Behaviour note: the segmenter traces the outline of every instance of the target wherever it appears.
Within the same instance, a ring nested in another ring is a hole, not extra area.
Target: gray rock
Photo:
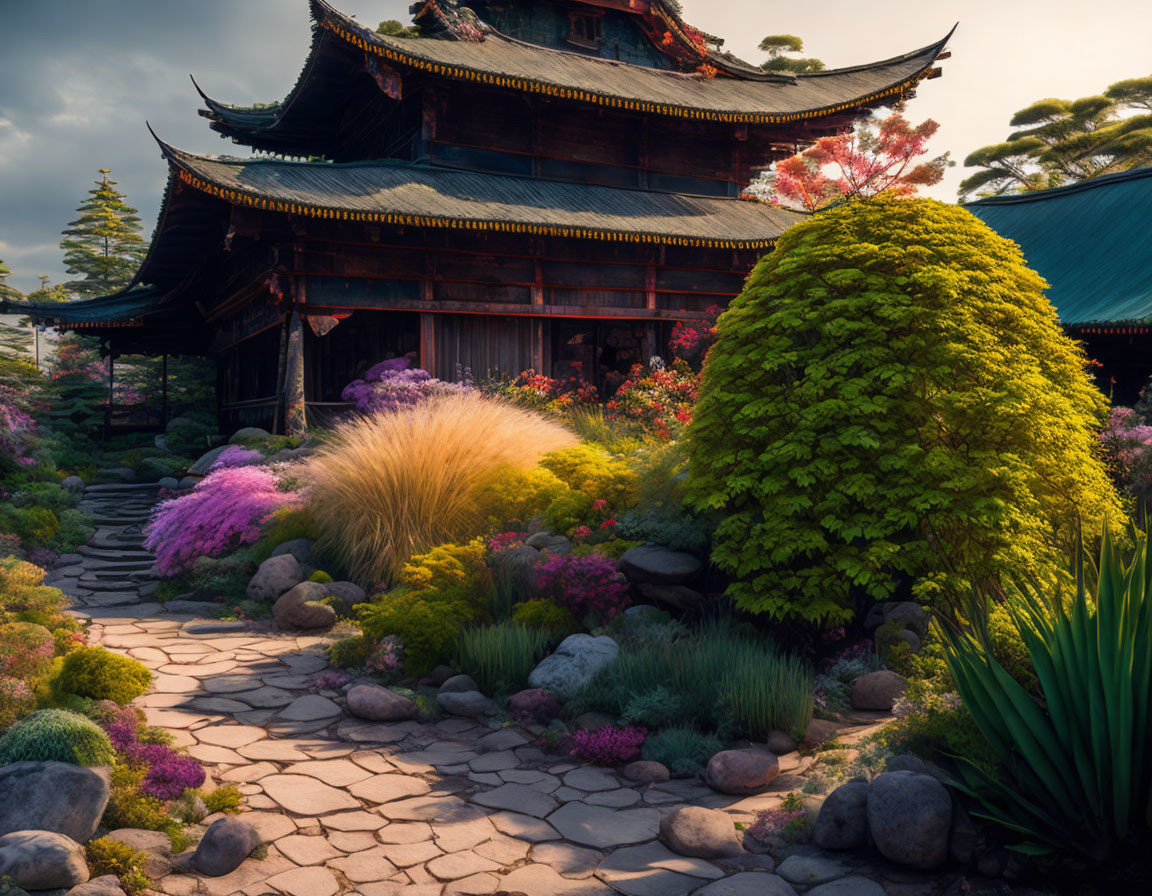
[[[178,482],[178,487],[182,489],[189,489],[194,487],[201,480],[200,476],[187,475]]]
[[[110,796],[109,771],[105,768],[88,768],[67,763],[23,761],[0,767],[0,835],[26,830],[51,831],[85,843],[95,833]]]
[[[290,554],[284,554],[276,557],[271,557],[260,564],[257,571],[249,582],[245,593],[249,599],[259,601],[273,601],[302,581],[300,565],[296,558]]]
[[[525,541],[525,546],[539,551],[547,549],[556,552],[567,553],[561,549],[566,547],[571,550],[572,543],[567,537],[543,532],[539,532],[529,536]]]
[[[253,825],[234,817],[226,817],[217,820],[208,828],[189,861],[189,866],[203,875],[215,877],[222,876],[236,869],[262,842],[259,834]]]
[[[267,458],[266,463],[272,464],[296,461],[306,457],[312,453],[311,449],[305,446],[301,446],[294,449],[284,448],[277,451]]]
[[[126,828],[113,831],[106,836],[110,838],[126,844],[135,850],[144,853],[146,857],[144,867],[145,873],[155,881],[172,870],[171,855],[172,851],[170,838],[165,834],[149,830]]]
[[[158,486],[163,489],[175,490],[175,489],[179,488],[179,481],[175,477],[167,476],[161,478],[158,482]]]
[[[813,830],[813,842],[820,848],[830,850],[841,850],[863,848],[867,842],[867,812],[868,784],[862,781],[852,781],[838,787],[826,798],[817,817]]]
[[[168,452],[169,449],[165,435],[161,434],[154,435],[154,447],[162,451]]]
[[[12,878],[16,885],[30,891],[72,887],[87,882],[90,876],[83,847],[72,839],[59,833],[40,830],[26,830],[6,834],[0,838],[0,877],[7,876]]]
[[[529,741],[518,730],[509,727],[492,732],[479,738],[475,744],[475,751],[480,754],[510,750],[526,745]]]
[[[838,862],[817,856],[794,854],[785,859],[775,871],[788,882],[795,884],[813,885],[825,883],[845,876],[848,870]]]
[[[347,581],[339,581],[326,584],[330,594],[336,597],[350,608],[366,601],[367,597],[365,590],[355,583]]]
[[[738,873],[725,879],[715,881],[696,891],[692,896],[796,896],[796,891],[787,882],[777,875],[764,872],[751,871]]]
[[[347,692],[347,710],[356,717],[373,721],[400,721],[414,719],[419,715],[419,708],[415,702],[389,689],[374,684],[359,684]]]
[[[530,536],[546,530],[546,519],[544,515],[540,515],[533,518],[527,522],[525,529],[526,534]]]
[[[275,557],[290,554],[296,558],[300,565],[313,565],[312,555],[314,542],[307,538],[297,538],[282,543],[273,549],[270,556]]]
[[[493,701],[478,691],[455,691],[445,692],[441,691],[437,696],[437,703],[443,711],[451,715],[472,718],[494,715],[498,712],[498,708]]]
[[[118,878],[110,874],[92,879],[69,890],[67,896],[126,896],[125,892],[120,885]]]
[[[886,892],[882,886],[872,880],[862,877],[854,876],[843,878],[817,886],[807,892],[804,896],[886,896]]]
[[[430,685],[438,688],[450,679],[457,673],[451,667],[444,665],[437,665],[427,676],[424,681]]]
[[[210,470],[213,464],[228,446],[224,445],[212,449],[201,456],[187,471],[188,475],[199,476],[206,475]]]
[[[271,435],[265,430],[258,427],[243,427],[235,432],[229,440],[229,444],[237,444],[244,440],[255,438],[265,438]]]
[[[168,435],[179,430],[186,430],[207,431],[205,426],[188,417],[178,416],[168,421],[165,431]]]
[[[85,483],[83,479],[76,475],[70,475],[62,480],[60,484],[64,490],[74,494],[82,493],[85,488]]]
[[[907,644],[911,653],[915,654],[919,653],[922,647],[922,640],[915,632],[908,629],[903,629],[896,633],[896,638],[901,641]]]
[[[479,690],[478,686],[472,678],[466,675],[460,674],[449,678],[440,685],[439,693],[465,692],[473,692]]]
[[[577,716],[572,723],[573,728],[579,730],[598,731],[608,725],[615,724],[617,720],[614,716],[598,711],[588,711]]]
[[[907,679],[890,670],[880,670],[863,675],[854,681],[851,694],[851,705],[855,710],[886,711],[891,710],[896,699],[903,694],[908,685]]]
[[[662,818],[660,825],[659,839],[668,847],[681,855],[708,859],[735,856],[743,852],[732,819],[723,811],[695,806],[686,806],[674,810]]]
[[[695,555],[684,552],[673,551],[657,545],[642,545],[630,549],[620,557],[619,568],[630,581],[637,584],[644,583],[658,585],[684,585],[694,579],[701,570],[701,562]]]
[[[594,637],[587,634],[574,634],[564,639],[553,654],[545,658],[529,675],[529,684],[535,688],[544,688],[557,692],[562,698],[571,696],[590,680],[600,668],[617,658],[620,649],[612,638],[605,636]]]
[[[661,783],[670,780],[670,771],[665,765],[659,762],[646,760],[639,760],[630,763],[623,768],[622,773],[627,780],[642,784]]]
[[[637,590],[644,599],[656,604],[670,607],[678,611],[685,612],[698,609],[705,602],[705,595],[696,590],[684,585],[661,585],[649,583],[641,583],[636,585]]]
[[[896,863],[924,870],[938,867],[947,860],[952,816],[952,801],[947,789],[934,778],[905,771],[881,773],[870,785],[867,798],[867,816],[871,838],[882,855]]]
[[[321,602],[328,596],[328,587],[324,584],[308,581],[297,584],[277,599],[272,609],[274,620],[279,628],[287,630],[314,630],[330,628],[336,621],[336,611],[330,606]]]
[[[526,545],[520,545],[495,553],[491,560],[494,578],[512,593],[536,594],[538,574],[536,567],[544,558],[540,551]]]
[[[754,750],[747,749],[722,751],[712,756],[706,769],[705,780],[710,787],[722,793],[737,795],[755,794],[764,791],[779,774],[779,763],[775,755],[766,750]]]
[[[769,732],[764,745],[773,753],[777,755],[784,755],[795,751],[798,745],[795,738],[783,731],[776,730]]]
[[[891,602],[883,605],[884,623],[896,622],[915,633],[920,639],[926,638],[931,619],[929,612],[920,604],[913,602]]]

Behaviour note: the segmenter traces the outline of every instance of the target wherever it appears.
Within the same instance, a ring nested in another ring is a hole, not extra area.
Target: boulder
[[[228,446],[224,445],[212,449],[201,456],[192,466],[188,468],[187,473],[193,476],[203,476],[207,474],[215,462]]]
[[[914,631],[907,629],[903,629],[895,634],[896,639],[902,641],[907,644],[911,653],[915,654],[919,653],[922,647],[922,640]]]
[[[0,767],[0,835],[27,830],[51,831],[81,842],[87,842],[94,834],[109,800],[110,793],[109,772],[104,768],[88,768],[67,763],[23,761]]]
[[[659,762],[646,760],[639,760],[630,763],[623,768],[622,773],[627,780],[637,783],[643,784],[662,783],[670,780],[670,771],[665,765]]]
[[[321,602],[328,596],[328,587],[324,584],[313,582],[300,582],[277,599],[272,609],[274,620],[279,628],[287,630],[313,630],[330,628],[336,621],[336,611],[330,606]]]
[[[827,720],[813,718],[809,723],[805,731],[804,741],[812,745],[819,745],[837,737],[840,727],[834,722]]]
[[[549,689],[564,697],[571,696],[590,680],[597,671],[619,655],[619,647],[612,638],[605,636],[594,637],[587,634],[574,634],[564,639],[553,654],[541,661],[529,675],[529,683],[532,687]]]
[[[889,670],[880,670],[863,675],[854,681],[851,694],[851,705],[853,709],[869,711],[890,711],[897,698],[903,694],[908,685],[907,679]]]
[[[229,440],[229,444],[238,444],[245,440],[256,438],[266,438],[271,435],[264,429],[257,427],[244,427],[235,431]]]
[[[683,585],[694,579],[700,571],[701,565],[699,558],[690,553],[675,551],[656,545],[641,545],[628,550],[620,557],[619,568],[633,584],[676,585]]]
[[[6,834],[0,838],[0,877],[10,876],[16,885],[30,891],[72,887],[87,882],[90,876],[83,847],[74,840],[60,833],[40,830],[25,830]]]
[[[804,896],[886,896],[886,891],[881,885],[870,879],[858,876],[851,876],[838,879],[815,887],[807,892]]]
[[[472,678],[466,675],[460,674],[451,677],[444,681],[439,688],[439,693],[466,692],[478,691],[478,686]]]
[[[572,548],[572,542],[567,537],[544,532],[538,532],[527,537],[525,541],[525,546],[539,551],[546,550],[561,553],[568,553]]]
[[[188,863],[192,869],[207,876],[218,877],[233,872],[263,841],[254,826],[236,817],[225,817],[217,820],[208,828]]]
[[[200,476],[187,475],[179,480],[178,487],[182,489],[190,489],[197,485],[201,478]]]
[[[713,755],[708,764],[704,778],[708,785],[719,792],[734,795],[747,795],[764,791],[779,774],[779,763],[775,755],[765,750],[754,750],[747,749],[722,751]]]
[[[743,853],[732,818],[722,811],[695,806],[686,806],[674,810],[660,820],[659,840],[679,855],[709,859],[735,856]]]
[[[270,556],[275,557],[290,554],[296,558],[300,565],[309,565],[313,563],[312,555],[313,541],[307,538],[297,538],[282,543],[273,549]]]
[[[530,536],[542,531],[546,531],[547,524],[545,515],[538,515],[527,522],[525,529],[526,534]]]
[[[537,590],[537,575],[536,567],[544,558],[540,551],[526,545],[519,545],[493,554],[491,560],[494,578],[512,593],[534,595]]]
[[[539,688],[530,688],[518,692],[508,698],[506,707],[510,716],[519,721],[534,721],[545,726],[553,719],[559,717],[561,710],[561,703],[551,691]]]
[[[347,694],[347,707],[349,712],[358,718],[374,721],[384,721],[389,722],[415,719],[419,714],[419,708],[414,701],[389,689],[374,684],[359,684],[350,689]]]
[[[75,494],[82,493],[85,488],[85,483],[83,479],[76,475],[70,475],[61,480],[61,488],[68,492]]]
[[[174,490],[179,488],[179,480],[171,476],[166,476],[159,479],[158,486],[162,489]]]
[[[798,745],[795,739],[787,733],[779,730],[770,731],[765,740],[765,746],[773,753],[777,755],[784,755],[793,752],[797,749]]]
[[[775,871],[778,875],[793,884],[814,885],[822,884],[843,877],[847,874],[847,869],[837,861],[817,856],[798,854],[794,854],[787,857]]]
[[[149,877],[155,880],[172,871],[171,853],[172,853],[171,841],[166,834],[148,830],[128,828],[123,828],[110,832],[107,836],[111,839],[124,843],[139,852],[143,852],[146,856],[144,870]]]
[[[490,715],[495,715],[498,711],[496,704],[490,699],[478,691],[441,691],[437,696],[437,703],[444,712],[451,715],[472,718],[479,718]]]
[[[915,602],[905,601],[884,604],[884,623],[898,622],[905,629],[912,631],[922,640],[927,634],[931,619],[929,612],[921,605]]]
[[[289,553],[265,560],[260,565],[247,586],[246,594],[249,599],[259,601],[273,601],[302,581],[300,565],[296,558]]]
[[[114,875],[109,874],[92,879],[69,890],[66,896],[126,896],[125,892],[120,885],[119,879]]]
[[[868,784],[862,781],[850,781],[833,790],[824,801],[813,828],[813,843],[822,849],[839,850],[863,848],[867,842],[868,819],[867,814]]]
[[[696,590],[684,585],[661,585],[649,583],[641,583],[636,586],[637,590],[644,599],[658,605],[667,606],[679,611],[687,612],[700,608],[705,600],[705,595]]]
[[[350,608],[366,601],[367,597],[365,590],[355,583],[347,581],[338,581],[326,584],[329,594],[337,598]]]
[[[169,434],[182,429],[190,429],[203,431],[206,429],[203,424],[198,423],[190,418],[181,416],[177,416],[169,420],[165,428],[165,432]]]
[[[947,789],[935,778],[906,771],[881,773],[870,785],[867,797],[867,816],[870,835],[878,850],[890,861],[922,870],[934,869],[948,859],[952,813],[952,801]]]

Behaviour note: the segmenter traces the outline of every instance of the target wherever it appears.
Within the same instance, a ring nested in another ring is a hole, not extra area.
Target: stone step
[[[86,606],[92,607],[115,606],[143,602],[140,596],[134,591],[124,591],[120,592],[103,592],[83,597],[81,602]]]
[[[143,483],[107,483],[90,485],[86,487],[85,494],[105,494],[119,492],[124,492],[132,494],[137,494],[143,491],[158,491],[160,487],[158,482],[147,482]]]
[[[110,592],[130,591],[135,594],[138,583],[130,580],[90,581],[81,579],[79,583],[80,586],[91,591],[103,593]]]

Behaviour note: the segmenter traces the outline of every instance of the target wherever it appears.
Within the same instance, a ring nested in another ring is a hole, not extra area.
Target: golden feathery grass
[[[568,429],[533,412],[470,392],[438,398],[408,409],[358,419],[339,427],[330,441],[309,461],[310,503],[321,534],[320,545],[344,561],[354,576],[364,581],[390,581],[412,554],[439,544],[475,535],[483,522],[474,495],[503,467],[527,468],[535,465],[543,454],[576,444],[576,438]]]

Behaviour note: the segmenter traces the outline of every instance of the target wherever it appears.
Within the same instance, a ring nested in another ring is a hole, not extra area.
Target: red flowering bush
[[[504,398],[522,407],[545,412],[558,413],[577,406],[590,406],[597,403],[598,397],[595,386],[576,375],[561,379],[550,378],[529,368],[513,380],[497,379],[480,385],[484,394]]]
[[[572,755],[598,765],[610,766],[633,760],[638,754],[647,732],[645,728],[634,726],[619,727],[609,724],[596,730],[582,729],[575,732],[572,736]]]
[[[721,306],[713,305],[706,310],[709,319],[698,321],[678,321],[672,331],[668,346],[675,358],[688,362],[698,367],[703,363],[704,358],[716,337],[716,322],[722,310]]]
[[[590,615],[601,621],[609,620],[624,609],[629,601],[629,590],[626,582],[617,571],[614,561],[602,555],[593,553],[585,556],[554,555],[537,567],[537,585],[542,594],[550,597],[559,605],[566,608],[579,620]]]
[[[633,365],[629,378],[606,405],[609,419],[630,421],[647,435],[663,441],[668,441],[678,438],[691,418],[692,408],[698,396],[699,376],[686,361],[678,359],[668,366],[660,358],[653,358],[646,369],[643,365]]]
[[[156,565],[164,576],[174,576],[191,569],[195,560],[202,556],[217,557],[240,545],[256,543],[260,535],[262,523],[276,510],[299,502],[298,495],[279,490],[280,480],[273,472],[264,467],[246,466],[213,471],[189,492],[157,505],[145,530],[145,546],[156,555]]]

